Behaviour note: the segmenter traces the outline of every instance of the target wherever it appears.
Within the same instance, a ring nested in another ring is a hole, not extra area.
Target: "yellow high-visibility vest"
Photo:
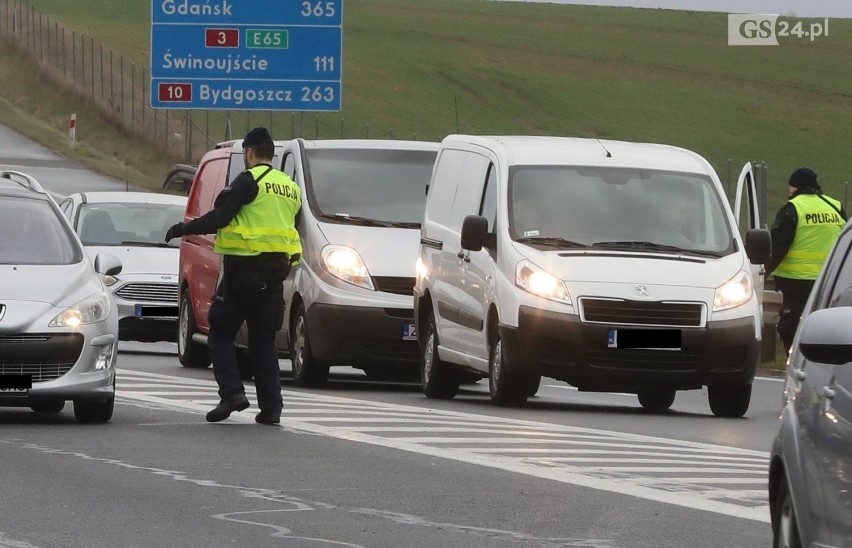
[[[300,238],[295,226],[295,218],[301,206],[300,189],[286,174],[273,168],[258,183],[258,195],[252,202],[241,207],[234,219],[225,227],[217,231],[214,247],[214,252],[227,255],[252,256],[267,252],[277,252],[286,253],[292,256],[302,252]],[[248,170],[256,181],[270,166],[260,165]]]
[[[810,194],[801,194],[790,200],[797,212],[797,227],[795,236],[791,246],[786,255],[774,272],[775,276],[791,279],[816,280],[824,263],[837,240],[845,222],[839,213],[841,207],[840,202],[832,198]],[[830,201],[831,205],[822,199]]]

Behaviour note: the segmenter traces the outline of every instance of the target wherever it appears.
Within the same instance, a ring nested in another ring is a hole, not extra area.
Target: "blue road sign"
[[[341,103],[342,53],[342,0],[152,0],[151,58],[152,62],[151,106],[155,108],[325,111],[339,111]]]

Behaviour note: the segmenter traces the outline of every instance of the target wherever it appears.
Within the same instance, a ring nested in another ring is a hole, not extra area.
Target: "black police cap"
[[[266,143],[272,143],[273,141],[269,131],[263,127],[259,127],[251,130],[247,133],[242,143],[242,147],[245,148]]]

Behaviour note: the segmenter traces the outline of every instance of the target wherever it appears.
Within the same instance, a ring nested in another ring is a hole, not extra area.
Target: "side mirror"
[[[770,232],[765,229],[752,229],[747,232],[745,242],[746,252],[749,259],[752,264],[764,264],[770,261],[772,253],[771,236]]]
[[[487,230],[488,222],[485,217],[472,215],[468,215],[464,219],[461,232],[461,247],[466,250],[475,251],[481,250],[486,243],[488,234]]]
[[[799,328],[798,339],[798,348],[808,361],[836,365],[840,365],[852,362],[852,331],[849,327],[852,323],[852,307],[837,307],[818,310],[804,318]]]
[[[119,259],[113,255],[105,253],[102,253],[97,255],[94,261],[94,267],[96,272],[103,275],[115,275],[121,272],[122,268],[122,265]]]

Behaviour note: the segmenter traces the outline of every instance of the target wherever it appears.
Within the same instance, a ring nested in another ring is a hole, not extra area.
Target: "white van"
[[[758,198],[749,164],[740,176],[734,214],[713,168],[699,154],[671,146],[557,137],[487,137],[452,135],[443,140],[432,176],[422,228],[414,298],[417,335],[423,354],[420,377],[425,395],[435,398],[453,398],[464,378],[488,376],[492,402],[502,405],[521,404],[538,391],[541,375],[565,381],[581,390],[636,393],[643,408],[662,412],[672,405],[676,391],[708,387],[710,406],[715,415],[737,417],[747,412],[761,343],[763,268],[771,252],[769,232],[759,227]]]
[[[439,144],[435,142],[380,140],[311,140],[294,139],[278,150],[280,166],[303,190],[303,200],[298,227],[304,248],[301,263],[285,282],[284,294],[287,305],[287,318],[282,335],[290,340],[285,344],[290,350],[294,383],[299,386],[317,385],[326,381],[330,366],[347,365],[362,369],[374,379],[405,379],[407,369],[416,376],[420,355],[414,328],[412,297],[420,227],[428,184]]]

